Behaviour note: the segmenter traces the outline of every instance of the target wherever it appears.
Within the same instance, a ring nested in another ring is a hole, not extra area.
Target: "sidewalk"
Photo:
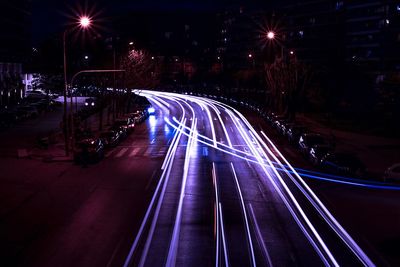
[[[65,147],[64,136],[61,130],[60,130],[48,139],[53,139],[53,142],[49,142],[49,146],[45,148],[35,148],[27,152],[25,151],[21,151],[21,156],[19,154],[18,157],[25,157],[35,159],[42,160],[46,162],[67,162],[73,160],[73,151],[70,151],[69,156],[66,156]],[[95,134],[99,131],[100,121],[100,113],[98,112],[89,116],[88,118],[81,122],[81,126],[86,130],[88,130],[94,134]],[[112,114],[109,116],[108,112],[109,106],[108,106],[103,109],[102,126],[102,130],[106,130],[110,126],[112,122]],[[131,105],[131,109],[134,107]]]
[[[355,153],[367,167],[369,173],[374,177],[381,178],[385,170],[394,163],[400,162],[400,139],[388,138],[374,136],[348,132],[329,128],[329,127],[319,123],[303,114],[297,114],[296,119],[299,123],[303,124],[311,130],[327,136],[334,136],[336,141],[336,150],[346,152]]]
[[[23,151],[18,151],[23,153],[17,156],[21,157],[29,157],[27,158],[42,160],[46,162],[68,162],[73,160],[73,151],[70,151],[69,156],[66,156],[64,139],[64,135],[60,129],[58,132],[53,134],[52,136],[48,136],[49,140],[49,144],[48,147],[39,148],[37,147],[27,152],[25,155]],[[85,121],[80,123],[86,128],[84,129],[88,129],[94,133],[98,130],[100,122],[99,113],[95,113],[88,117]],[[103,121],[102,125],[103,129],[107,128],[108,119],[107,118],[108,106],[103,111]]]

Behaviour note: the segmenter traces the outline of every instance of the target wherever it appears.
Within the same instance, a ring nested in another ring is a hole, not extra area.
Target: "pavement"
[[[57,128],[47,132],[49,134],[43,135],[49,139],[49,145],[45,147],[39,147],[37,146],[30,149],[20,149],[18,152],[18,157],[22,158],[26,157],[32,159],[42,160],[46,162],[70,162],[74,159],[71,150],[68,156],[66,155],[65,146],[64,136],[60,128]],[[89,116],[88,118],[81,122],[81,124],[85,129],[89,130],[94,133],[98,131],[100,123],[100,116],[98,112]],[[111,121],[110,122],[111,116],[108,115],[108,107],[103,109],[102,129],[106,129],[110,125]],[[84,105],[82,100],[78,103],[82,103],[81,107]]]

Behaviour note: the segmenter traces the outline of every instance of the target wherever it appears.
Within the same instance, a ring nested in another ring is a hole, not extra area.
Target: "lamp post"
[[[71,28],[67,28],[63,33],[63,57],[64,79],[64,91],[63,96],[64,100],[63,117],[63,129],[64,133],[65,149],[66,156],[69,156],[69,146],[68,130],[67,109],[67,93],[68,89],[67,68],[66,43],[66,39],[67,35]],[[84,29],[89,27],[91,24],[91,20],[90,18],[86,16],[82,16],[79,20],[79,26]],[[70,118],[71,122],[71,130],[73,126],[72,109],[72,99],[71,101],[70,114],[71,114]],[[72,90],[71,93],[71,100],[72,98]]]
[[[269,40],[273,40],[276,39],[276,33],[273,31],[268,31],[267,33],[267,37]],[[281,55],[280,55],[282,60],[283,60],[284,50],[284,48],[282,44],[280,45],[281,49]]]

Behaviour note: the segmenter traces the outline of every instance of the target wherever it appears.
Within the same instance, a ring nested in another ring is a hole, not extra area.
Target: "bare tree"
[[[266,81],[269,92],[269,99],[267,99],[267,103],[274,109],[287,114],[290,119],[294,119],[300,103],[305,97],[307,87],[309,86],[313,76],[313,72],[311,67],[303,63],[299,62],[294,58],[289,60],[276,59],[274,63],[270,64],[265,64],[264,68]]]
[[[160,80],[160,65],[155,57],[153,57],[147,52],[143,50],[132,49],[126,57],[122,59],[122,67],[125,71],[127,86],[131,88],[150,88],[154,87],[158,85]]]

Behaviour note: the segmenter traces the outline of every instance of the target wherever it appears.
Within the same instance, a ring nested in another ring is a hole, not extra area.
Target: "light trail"
[[[219,213],[220,215],[219,208],[220,208],[218,204],[219,202],[219,197],[217,183],[215,168],[215,164],[213,161],[212,166],[212,172],[214,191],[215,200],[214,207],[214,213],[215,223],[214,221],[215,229],[216,249],[216,256],[215,267],[219,267],[219,261],[220,243],[220,239],[219,241],[220,233],[220,226]]]
[[[156,200],[157,196],[164,181],[165,177],[167,174],[166,170],[164,169],[151,200],[151,201],[147,209],[143,220],[139,229],[138,233],[135,238],[134,242],[131,247],[127,257],[124,263],[124,267],[127,267],[131,265],[132,259],[133,256],[143,232],[149,218],[152,209]],[[168,154],[174,154],[177,148],[179,141],[181,134],[182,136],[182,131],[177,131],[174,136],[174,140],[171,144],[166,157],[164,161],[165,164],[169,165],[169,162],[171,162],[171,157],[168,157]]]
[[[285,190],[288,195],[291,202],[289,201],[276,183],[272,176],[263,165],[263,158],[260,153],[265,157],[270,164],[270,166],[274,166],[272,165],[264,151],[258,151],[253,142],[251,138],[247,135],[247,131],[239,124],[239,119],[234,117],[231,111],[227,112],[231,117],[236,127],[240,133],[242,137],[255,157],[257,157],[258,161],[261,165],[261,168],[268,178],[278,193],[295,220],[298,225],[317,252],[326,265],[332,266],[339,266],[336,260],[319,234],[293,195],[280,175],[275,168],[271,168],[274,173],[278,179],[280,183]],[[290,203],[292,203],[311,232],[312,236],[304,226],[296,213]],[[319,247],[314,240],[315,237],[319,245]]]
[[[253,243],[250,231],[249,223],[248,221],[246,209],[244,201],[240,187],[239,183],[234,166],[232,162],[230,163],[232,172],[233,173],[236,186],[237,189],[239,194],[242,211],[244,217],[246,228],[246,232],[248,241],[250,248],[251,259],[252,265],[254,267],[256,266],[255,254],[254,253]]]
[[[295,172],[303,177],[307,177],[313,179],[354,186],[363,187],[371,189],[390,190],[400,190],[400,186],[394,185],[389,185],[382,183],[377,182],[373,183],[367,183],[362,180],[329,174],[312,171],[299,168],[294,168]],[[198,142],[223,152],[247,161],[254,163],[260,164],[256,159],[254,155],[238,149],[231,147],[217,141],[217,147],[214,147],[214,145],[207,142],[212,140],[206,136],[198,134],[198,138],[204,139],[205,141],[199,139]],[[284,165],[283,164],[284,168],[279,168],[280,164],[274,161],[271,161],[273,165],[277,170],[282,171],[293,173],[291,170],[287,170],[288,165]],[[165,117],[164,119],[166,123],[175,129],[182,125],[175,119],[173,120],[179,125],[177,126],[171,123],[168,118]],[[264,162],[263,166],[272,168],[268,163]],[[184,125],[183,126],[184,129],[190,132],[190,128]],[[184,132],[185,136],[189,136],[189,133]],[[239,154],[243,154],[245,156],[240,156]],[[228,149],[220,148],[224,147]]]
[[[338,263],[298,202],[282,177],[280,172],[284,172],[310,203],[332,229],[343,241],[356,257],[366,266],[375,266],[358,245],[335,219],[319,199],[300,176],[300,175],[287,161],[268,137],[262,131],[261,133],[267,140],[269,145],[267,145],[254,129],[243,115],[235,109],[225,104],[212,100],[205,101],[197,97],[176,95],[178,94],[152,92],[151,94],[160,96],[178,102],[182,99],[194,113],[193,109],[187,101],[190,101],[197,104],[206,112],[210,125],[212,135],[212,139],[198,134],[199,142],[229,154],[258,164],[270,181],[278,193],[295,220],[307,238],[316,250],[326,265],[331,265],[338,266]],[[229,115],[237,130],[244,141],[250,149],[251,153],[247,153],[233,148],[224,124],[217,107],[225,110]],[[228,141],[228,146],[218,142],[210,110],[214,111],[225,134]],[[216,205],[217,250],[219,245],[218,235],[218,231],[222,231],[224,250],[226,254],[226,248],[224,242],[224,235],[221,205],[217,198]],[[168,119],[164,120],[178,131],[180,135],[193,136],[196,132],[195,128],[188,129],[185,122],[179,122],[174,118],[178,126],[173,125]],[[271,170],[284,190],[284,193],[270,174]],[[278,155],[284,162],[284,165],[278,158]],[[213,176],[216,172],[213,168]],[[314,175],[307,174],[309,177]],[[275,160],[273,162],[270,157]],[[278,154],[276,157],[274,153]]]
[[[128,254],[127,258],[126,258],[124,263],[124,267],[128,267],[132,262],[133,256],[136,249],[144,231],[144,229],[147,223],[152,209],[154,205],[158,194],[164,181],[163,191],[165,192],[165,184],[166,184],[164,180],[169,177],[170,168],[166,168],[166,166],[172,166],[173,157],[176,152],[182,132],[178,128],[170,145],[165,159],[161,168],[163,171],[156,188],[146,212],[138,232]],[[181,105],[182,110],[182,114],[181,123],[185,122],[185,111]],[[153,222],[154,224],[154,219]],[[147,251],[146,254],[147,256]],[[144,260],[143,263],[144,265]]]
[[[249,208],[251,216],[252,216],[254,225],[256,230],[257,235],[259,240],[258,240],[261,245],[265,257],[269,267],[273,267],[272,261],[269,253],[262,236],[261,231],[254,212],[253,208],[251,204],[249,204]]]
[[[337,221],[311,189],[305,182],[297,173],[289,163],[283,156],[269,138],[262,132],[263,135],[274,149],[289,167],[293,173],[299,180],[308,192],[311,194],[312,198],[307,197],[309,200],[318,211],[320,214],[331,227],[344,242],[354,253],[364,265],[369,266],[375,266],[370,259],[347,232]],[[294,181],[298,188],[307,196],[307,194],[304,190],[289,173],[290,178]],[[272,152],[270,153],[277,162],[279,161]]]
[[[184,198],[187,179],[189,169],[190,157],[192,153],[193,146],[196,145],[197,134],[196,129],[197,124],[197,120],[195,117],[192,121],[192,136],[189,137],[188,144],[186,150],[185,158],[184,163],[184,170],[180,194],[178,207],[172,236],[169,249],[166,265],[167,267],[171,267],[175,266],[176,258],[178,247],[179,236],[182,217],[182,213],[183,201]],[[195,116],[194,110],[192,115]]]
[[[172,167],[174,158],[173,156],[170,161],[167,168],[165,169],[164,170],[163,174],[165,173],[164,178],[162,175],[162,177],[164,181],[163,185],[162,190],[160,194],[156,208],[154,212],[153,218],[148,235],[146,241],[144,248],[142,252],[141,259],[139,265],[141,267],[143,267],[147,258],[147,256],[154,233],[156,225],[165,194],[167,185],[169,180]],[[173,151],[174,156],[178,147],[179,140],[181,135],[177,138],[177,141]]]

